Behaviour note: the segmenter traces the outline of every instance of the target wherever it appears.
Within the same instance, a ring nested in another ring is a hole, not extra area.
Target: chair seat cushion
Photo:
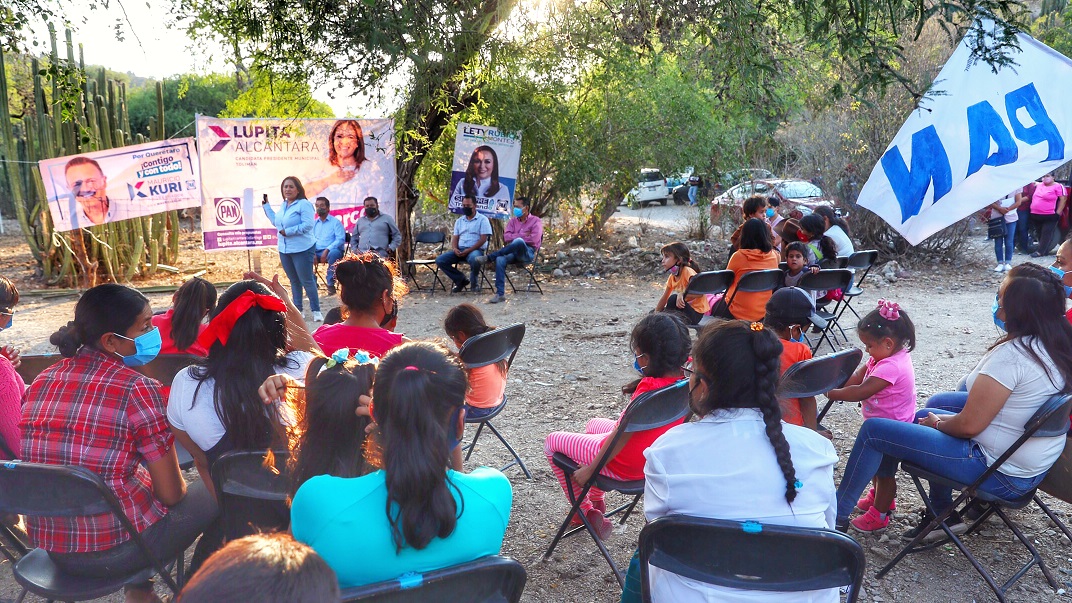
[[[418,259],[416,260],[408,260],[406,263],[409,265],[429,265],[437,263],[435,259]]]
[[[33,550],[19,560],[13,568],[14,577],[19,584],[35,595],[55,600],[79,601],[96,599],[121,590],[127,584],[148,581],[156,572],[150,568],[125,576],[110,578],[96,578],[77,576],[64,573],[52,560],[46,551],[38,548]]]
[[[935,473],[911,463],[903,462],[900,467],[910,474],[933,483],[938,483],[959,491],[964,490],[969,485]],[[1018,509],[1023,507],[1030,503],[1035,492],[1034,490],[1022,497],[1015,499],[1005,499],[978,489],[973,495],[974,498],[990,503],[997,504],[1007,508]]]
[[[613,491],[628,495],[635,495],[644,493],[644,480],[618,480],[600,474],[596,477],[595,486],[604,491]],[[571,474],[579,468],[581,465],[563,453],[555,453],[552,457],[552,462],[566,473]]]

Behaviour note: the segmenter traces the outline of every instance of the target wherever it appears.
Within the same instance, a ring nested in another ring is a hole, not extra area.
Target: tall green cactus
[[[164,139],[163,87],[157,83],[157,114],[147,137],[130,131],[125,84],[108,79],[103,69],[93,77],[86,76],[81,46],[76,64],[74,43],[69,29],[65,33],[65,57],[61,57],[55,29],[50,24],[51,50],[44,71],[36,58],[32,59],[34,111],[27,111],[22,120],[11,120],[4,53],[0,47],[0,95],[3,105],[0,117],[0,156],[7,161],[0,173],[14,201],[16,215],[32,254],[49,284],[90,286],[100,280],[129,281],[137,274],[152,275],[161,262],[174,263],[178,260],[179,227],[177,211],[60,233],[54,230],[42,182],[36,164],[40,160],[83,152],[113,148],[135,143]],[[68,102],[66,114],[62,94],[74,94],[77,98],[73,112]]]

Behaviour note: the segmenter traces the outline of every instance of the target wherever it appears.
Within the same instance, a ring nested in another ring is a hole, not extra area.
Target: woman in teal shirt
[[[315,240],[313,236],[315,213],[313,205],[308,201],[302,184],[296,177],[288,176],[281,182],[281,192],[284,202],[278,214],[269,204],[266,195],[262,205],[267,216],[278,231],[278,248],[281,264],[291,284],[293,303],[300,312],[303,308],[302,287],[308,295],[314,321],[322,322],[322,318],[313,268],[315,252]]]
[[[320,475],[304,482],[293,496],[291,527],[294,538],[311,546],[334,569],[343,588],[392,579],[409,572],[423,573],[499,553],[513,503],[510,481],[496,469],[481,467],[466,475],[449,469],[450,455],[464,429],[464,403],[467,381],[460,361],[443,346],[428,342],[410,342],[394,349],[383,358],[376,372],[371,414],[378,427],[374,437],[372,461],[383,468],[362,477],[349,478]]]

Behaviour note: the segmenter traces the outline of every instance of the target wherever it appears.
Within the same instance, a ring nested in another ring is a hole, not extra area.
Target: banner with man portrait
[[[38,163],[55,231],[67,231],[175,210],[199,206],[201,202],[199,165],[193,137],[154,142],[43,160]]]
[[[296,177],[302,184],[307,199],[312,203],[319,197],[328,198],[331,214],[341,220],[346,231],[350,232],[363,212],[363,200],[368,197],[377,197],[381,213],[395,215],[396,195],[394,121],[390,119],[280,119],[273,118],[226,119],[197,116],[198,148],[203,168],[203,195],[202,218],[204,246],[207,251],[241,250],[277,246],[277,233],[261,208],[262,201],[267,199],[277,211],[282,203],[281,182],[288,176]]]
[[[458,124],[450,187],[451,192],[447,206],[453,213],[461,213],[462,199],[465,194],[475,195],[477,210],[491,218],[506,219],[510,214],[516,186],[521,152],[521,133],[500,131],[496,128],[462,122]]]

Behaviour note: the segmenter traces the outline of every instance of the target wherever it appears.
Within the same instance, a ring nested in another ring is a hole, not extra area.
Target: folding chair
[[[468,370],[497,363],[505,360],[509,369],[523,339],[526,328],[524,322],[499,328],[467,339],[459,351],[460,358]],[[490,421],[499,415],[506,406],[507,400],[505,392],[501,403],[489,414],[479,418],[466,418],[466,424],[477,423],[478,427],[473,439],[465,448],[467,452],[464,460],[469,459],[485,426],[500,440],[514,458],[514,460],[501,468],[501,472],[516,464],[521,468],[527,479],[532,479],[532,475],[516,451],[494,426]]]
[[[134,367],[134,370],[158,381],[165,387],[171,386],[177,373],[203,360],[201,357],[189,354],[168,354],[159,355],[146,365]]]
[[[510,286],[513,293],[524,292],[532,292],[533,285],[541,295],[544,293],[536,276],[539,266],[541,251],[538,247],[531,263],[524,263],[516,261],[508,265],[518,268],[528,275],[529,279],[525,289],[519,290],[512,281],[509,271],[505,272],[506,279]]]
[[[609,518],[623,511],[619,524],[624,524],[644,493],[644,480],[621,481],[599,474],[610,459],[610,453],[623,435],[662,427],[688,416],[690,411],[687,381],[683,379],[671,385],[642,394],[631,401],[611,438],[607,451],[596,461],[592,478],[582,486],[579,495],[575,495],[572,488],[567,489],[571,507],[552,542],[543,556],[544,561],[549,558],[560,540],[581,531],[587,531],[612,569],[621,588],[624,584],[624,575],[584,514],[580,512],[580,504],[594,485],[605,492],[618,492],[627,496],[633,496],[632,500],[605,514]],[[573,474],[581,465],[562,453],[555,453],[551,461],[564,472],[567,480],[571,480]],[[584,525],[569,529],[570,522],[575,513]]]
[[[639,547],[643,602],[652,602],[649,565],[692,580],[727,588],[773,592],[801,592],[849,586],[845,603],[855,603],[861,590],[866,561],[862,546],[848,535],[832,530],[693,517],[682,515],[670,515],[654,519],[641,531]]]
[[[778,394],[780,398],[805,398],[825,394],[833,389],[842,387],[852,375],[861,361],[863,354],[862,350],[854,348],[837,352],[828,355],[798,362],[792,365],[783,373]],[[817,416],[817,422],[821,421],[834,403],[829,400]]]
[[[428,601],[443,601],[473,603],[516,603],[520,600],[527,578],[525,568],[513,559],[496,555],[492,555],[467,563],[424,573],[407,573],[395,579],[369,585],[344,589],[341,594],[341,602],[346,603],[356,602],[377,603],[424,603]]]
[[[838,321],[846,309],[850,310],[859,320],[860,316],[851,305],[851,300],[864,292],[861,286],[878,259],[878,250],[865,250],[853,253],[849,256],[846,268],[857,270],[862,270],[862,272],[851,287],[843,291],[843,299],[835,307],[833,311],[836,315]]]
[[[847,267],[848,263],[848,256],[837,256],[833,258],[825,258],[819,262],[820,268],[824,270],[831,269],[842,269]]]
[[[31,384],[36,377],[47,368],[64,358],[59,354],[43,354],[39,355],[21,355],[21,365],[15,369],[27,385]]]
[[[415,236],[411,248],[410,259],[406,263],[407,272],[418,291],[423,290],[417,278],[417,269],[423,267],[431,271],[434,278],[430,290],[433,296],[437,283],[444,291],[448,290],[439,275],[439,268],[434,259],[444,251],[447,235],[441,231],[422,231]],[[418,245],[426,245],[431,247],[430,251],[434,252],[431,258],[426,257],[418,258]]]
[[[726,292],[735,279],[735,273],[729,270],[703,272],[695,275],[690,281],[683,295],[685,297],[692,295],[715,295]],[[699,329],[716,319],[709,314],[703,316],[697,325],[686,325],[693,329]]]
[[[928,544],[920,544],[931,531],[941,528],[979,573],[1002,602],[1007,600],[1005,593],[1035,565],[1039,567],[1051,587],[1056,590],[1058,585],[1030,538],[1026,537],[1015,522],[1010,518],[1005,509],[1021,509],[1037,499],[1037,488],[1017,499],[1003,499],[979,489],[980,485],[996,472],[1029,438],[1064,436],[1069,430],[1069,414],[1072,409],[1072,395],[1060,394],[1049,398],[1025,424],[1023,434],[971,484],[965,484],[907,462],[902,462],[900,467],[911,476],[924,503],[934,519],[876,575],[880,579],[908,554],[932,548],[947,543],[945,539]],[[1000,587],[995,580],[965,546],[960,537],[953,533],[945,521],[955,509],[969,499],[990,503],[983,513],[965,533],[965,537],[981,528],[992,514],[996,514],[1030,552],[1031,559]],[[962,492],[948,509],[941,513],[937,513],[922,480],[944,484]]]
[[[222,454],[211,466],[211,476],[219,503],[220,515],[228,539],[276,529],[286,530],[289,525],[289,511],[285,502],[289,485],[289,476],[286,470],[289,454],[288,450],[271,450],[271,459],[267,450],[239,450]],[[277,502],[278,509],[266,510],[264,506],[257,506],[256,501]]]
[[[112,492],[98,475],[82,467],[51,465],[12,461],[0,463],[0,512],[37,517],[73,517],[113,514],[144,556],[148,568],[115,578],[96,578],[71,575],[63,572],[43,549],[34,549],[13,564],[14,578],[23,589],[16,603],[21,603],[28,592],[49,600],[78,601],[96,599],[118,591],[128,584],[145,581],[158,574],[176,595],[184,579],[183,555],[167,562],[176,567],[176,577],[172,576],[167,566],[152,553]]]
[[[850,288],[853,276],[851,271],[847,269],[821,269],[818,273],[805,272],[797,286],[802,289],[814,295],[818,292],[840,289],[844,291]],[[820,307],[816,307],[816,314],[822,319],[827,321],[827,325],[822,331],[821,337],[812,348],[813,353],[819,349],[824,341],[828,341],[832,348],[838,340],[832,329],[836,327],[840,331],[847,344],[848,339],[844,331],[837,322],[835,314]]]
[[[784,281],[784,275],[783,271],[776,269],[771,269],[767,270],[760,270],[749,272],[743,275],[737,283],[736,287],[732,296],[726,303],[727,308],[732,312],[732,304],[734,299],[739,292],[746,292],[750,293],[770,291],[774,291],[783,285]]]

